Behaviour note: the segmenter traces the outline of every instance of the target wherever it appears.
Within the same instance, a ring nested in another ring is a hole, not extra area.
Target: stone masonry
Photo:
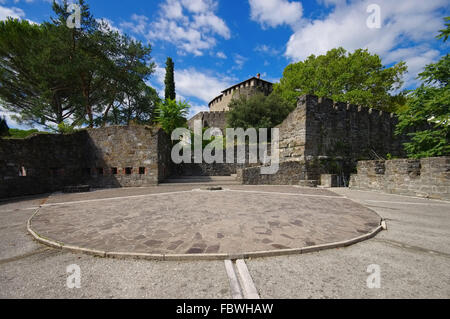
[[[265,183],[270,179],[273,184],[285,183],[287,179],[292,183],[298,184],[299,176],[303,176],[302,184],[319,185],[322,174],[336,174],[341,176],[343,180],[348,180],[351,173],[355,172],[357,161],[365,159],[373,159],[379,157],[384,157],[389,153],[395,156],[403,156],[402,143],[406,141],[405,136],[395,136],[394,132],[398,120],[395,115],[364,107],[343,103],[334,103],[332,100],[311,95],[305,95],[299,98],[297,107],[278,127],[280,131],[280,141],[279,148],[281,167],[283,162],[297,162],[296,166],[302,166],[302,175],[294,174],[289,170],[281,170],[273,177],[257,177],[254,172],[247,174],[243,171],[244,183],[252,184]]]
[[[223,111],[219,112],[219,111],[215,112],[203,112],[199,113],[192,118],[188,121],[188,127],[192,130],[194,130],[194,122],[197,121],[201,121],[203,129],[204,128],[220,128],[224,133],[224,131],[226,127],[226,113],[228,112]]]
[[[365,190],[374,190],[394,194],[409,195],[437,199],[450,200],[450,157],[439,157],[437,158],[427,158],[419,160],[411,159],[405,159],[385,161],[362,161],[358,163],[358,174],[352,175],[350,185],[351,188]]]
[[[159,128],[140,126],[114,126],[105,128],[83,130],[74,134],[64,135],[49,134],[45,135],[35,135],[25,139],[0,139],[0,198],[36,194],[61,190],[67,186],[75,186],[83,184],[101,188],[108,187],[139,186],[155,185],[171,174],[170,142],[166,134]]]

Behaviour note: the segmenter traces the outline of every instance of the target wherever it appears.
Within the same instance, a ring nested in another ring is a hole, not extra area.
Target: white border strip
[[[260,297],[252,279],[244,260],[240,259],[236,261],[236,267],[241,280],[242,286],[243,294],[246,299],[260,299]]]
[[[337,196],[321,195],[306,194],[296,193],[292,193],[272,192],[254,191],[236,190],[226,190],[229,192],[251,193],[260,194],[264,194],[283,195],[301,197],[312,197],[323,198],[342,199],[349,199],[346,197],[341,195]]]
[[[444,203],[431,203],[407,202],[396,202],[392,201],[374,200],[365,200],[361,199],[361,201],[371,203],[385,203],[403,205],[416,205],[435,206],[450,207],[450,201],[448,204]]]
[[[243,299],[238,279],[235,272],[233,264],[231,260],[226,260],[224,261],[226,270],[230,284],[231,292],[233,300],[234,299]]]

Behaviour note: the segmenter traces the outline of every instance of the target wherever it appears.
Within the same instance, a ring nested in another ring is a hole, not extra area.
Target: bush
[[[177,102],[174,100],[168,99],[163,102],[158,104],[157,113],[158,115],[156,119],[163,129],[167,134],[171,135],[173,131],[178,128],[186,127],[188,113],[191,106],[186,102],[181,101]]]

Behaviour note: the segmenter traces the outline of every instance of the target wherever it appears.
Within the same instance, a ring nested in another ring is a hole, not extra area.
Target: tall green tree
[[[251,128],[273,128],[282,122],[295,108],[292,104],[284,100],[278,94],[273,94],[266,96],[262,93],[248,97],[244,96],[232,100],[229,106],[230,110],[227,114],[227,126],[234,128],[242,128],[246,129]]]
[[[450,79],[450,56],[448,54],[435,64],[426,65],[424,72],[418,76],[423,82],[420,87],[410,93],[406,109],[399,113],[399,123],[397,127],[397,134],[403,134],[412,131],[414,133],[407,133],[411,138],[411,142],[404,144],[408,156],[412,158],[418,158],[450,155],[450,89],[449,85]],[[438,38],[447,40],[444,29]]]
[[[403,85],[402,76],[408,69],[403,61],[389,68],[384,67],[378,55],[370,54],[367,50],[359,49],[352,53],[348,53],[344,48],[338,48],[329,51],[324,55],[318,56],[312,55],[304,61],[288,65],[284,71],[283,76],[279,83],[275,85],[274,92],[294,106],[299,95],[308,94],[331,98],[337,102],[347,102],[387,111],[394,111],[405,101],[402,95],[393,96],[390,92],[398,89]]]
[[[58,124],[74,116],[77,112],[76,105],[70,101],[74,88],[70,83],[76,75],[70,63],[70,59],[59,52],[61,43],[55,33],[55,29],[50,25],[35,25],[28,22],[10,19],[6,21],[0,21],[0,98],[4,107],[16,113],[15,119],[30,125],[36,124],[45,125],[49,123]]]
[[[0,137],[7,136],[9,136],[9,128],[7,124],[6,118],[2,117],[0,117]]]
[[[140,42],[114,31],[103,21],[99,22],[91,14],[85,0],[77,0],[81,10],[81,28],[69,28],[66,23],[70,15],[67,1],[53,3],[53,9],[56,15],[50,22],[45,22],[40,25],[32,25],[26,21],[12,20],[0,22],[0,96],[6,108],[16,113],[17,120],[30,124],[38,124],[52,128],[85,125],[91,126],[107,124],[111,108],[121,106],[125,107],[130,100],[138,100],[143,92],[135,89],[144,84],[154,71],[154,65],[151,61],[151,45],[145,46]]]
[[[168,57],[166,63],[165,87],[165,99],[168,100],[166,99],[176,100],[175,77],[174,79],[174,63],[172,59],[173,58]]]
[[[142,81],[146,81],[154,71],[154,63],[150,63],[151,45],[145,46],[140,42],[134,40],[111,29],[106,22],[96,20],[91,14],[88,6],[84,0],[78,0],[81,10],[81,28],[68,29],[72,40],[64,41],[69,44],[76,61],[76,66],[78,93],[78,101],[83,105],[87,124],[92,127],[96,122],[105,124],[109,112],[114,104],[120,101],[126,92],[131,92],[132,87],[140,86]],[[68,4],[67,0],[60,4],[54,1],[53,9],[57,16],[53,20],[54,24],[61,28],[66,29],[67,20],[70,13],[67,12]],[[95,120],[95,114],[103,114],[101,119]]]
[[[142,82],[129,93],[124,93],[123,103],[118,103],[112,106],[112,108],[105,120],[107,123],[117,125],[128,125],[132,122],[138,124],[153,124],[156,120],[158,115],[157,108],[158,105],[161,101],[155,89],[146,85],[146,84]]]

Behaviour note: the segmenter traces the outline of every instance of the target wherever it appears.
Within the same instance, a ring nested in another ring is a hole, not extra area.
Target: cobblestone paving
[[[164,254],[239,253],[292,248],[298,248],[350,239],[369,232],[380,224],[380,216],[363,206],[329,191],[291,187],[235,186],[225,187],[224,191],[208,191],[185,187],[135,189],[102,191],[96,199],[95,193],[53,196],[32,220],[32,228],[41,236],[69,245],[107,251]]]

